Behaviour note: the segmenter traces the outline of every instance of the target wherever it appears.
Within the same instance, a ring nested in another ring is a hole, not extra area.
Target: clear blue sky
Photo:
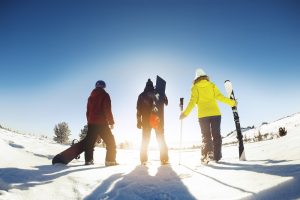
[[[185,106],[188,102],[191,85],[197,67],[203,68],[224,94],[223,82],[227,79],[232,80],[239,103],[239,109],[242,126],[257,125],[264,121],[272,121],[289,114],[300,112],[300,78],[300,0],[237,0],[233,1],[217,0],[201,0],[197,1],[179,0],[147,0],[67,1],[5,1],[0,2],[0,124],[20,131],[48,135],[52,137],[54,125],[62,121],[68,122],[73,138],[77,137],[85,123],[86,101],[97,80],[102,78],[107,84],[107,90],[111,95],[116,125],[114,133],[118,142],[125,139],[139,143],[140,137],[135,120],[135,107],[138,94],[143,90],[147,78],[155,79],[157,74],[167,80],[167,93],[170,103],[166,110],[166,135],[169,141],[176,141],[179,136],[179,97],[185,97]],[[200,131],[195,110],[184,122],[184,140],[200,140]],[[223,136],[235,128],[230,107],[220,104],[222,115],[222,132]]]

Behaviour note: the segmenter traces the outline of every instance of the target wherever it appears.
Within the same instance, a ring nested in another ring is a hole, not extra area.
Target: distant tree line
[[[5,130],[19,134],[21,134],[19,131],[10,129],[10,128],[5,127],[1,125],[0,124],[0,128]]]

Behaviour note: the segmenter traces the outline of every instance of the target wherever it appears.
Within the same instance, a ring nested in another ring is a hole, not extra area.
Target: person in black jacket
[[[155,130],[156,136],[160,151],[160,156],[161,164],[168,164],[169,162],[168,152],[168,148],[165,141],[164,134],[164,105],[168,105],[168,100],[166,96],[167,95],[161,96],[156,92],[154,88],[153,83],[149,78],[146,84],[146,86],[143,92],[139,95],[137,103],[137,128],[142,129],[142,141],[140,153],[140,160],[142,165],[146,164],[148,160],[148,155],[147,153],[150,140],[151,132],[152,128]]]

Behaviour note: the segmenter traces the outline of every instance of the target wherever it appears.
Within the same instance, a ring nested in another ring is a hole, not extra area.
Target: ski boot
[[[214,159],[214,157],[213,152],[208,152],[206,155],[202,155],[201,160],[201,164],[207,165],[205,164],[207,164]]]

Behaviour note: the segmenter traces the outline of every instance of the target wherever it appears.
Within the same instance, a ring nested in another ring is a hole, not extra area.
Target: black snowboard
[[[150,117],[150,126],[155,129],[158,129],[163,126],[163,107],[164,102],[163,98],[165,97],[166,81],[160,77],[158,76],[157,75],[156,80],[155,92],[154,103],[153,108]]]
[[[162,96],[166,95],[165,94],[166,85],[166,81],[160,77],[158,75],[156,79],[156,84],[155,88],[158,93]]]
[[[77,143],[76,143],[67,149],[60,153],[55,156],[52,160],[52,164],[60,163],[64,164],[68,164],[70,162],[74,159],[78,157],[83,151],[83,140]]]

